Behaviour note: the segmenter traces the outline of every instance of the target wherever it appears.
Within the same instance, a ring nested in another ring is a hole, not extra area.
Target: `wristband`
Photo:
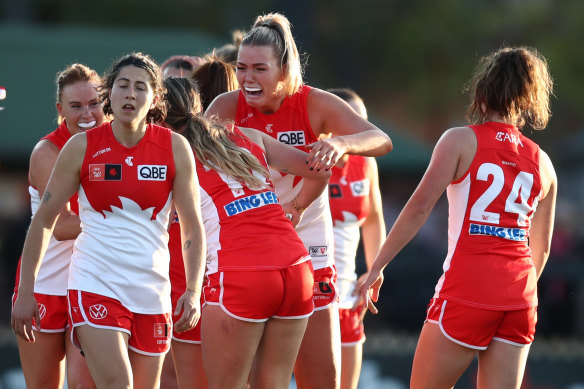
[[[300,207],[298,204],[297,197],[294,197],[292,201],[292,205],[296,212],[299,213],[303,213],[306,209],[307,208]]]

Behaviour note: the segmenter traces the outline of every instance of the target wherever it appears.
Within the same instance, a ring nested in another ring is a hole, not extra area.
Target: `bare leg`
[[[203,364],[201,345],[177,341],[173,341],[171,349],[177,375],[178,383],[180,389],[197,388],[207,388],[208,384]]]
[[[250,387],[256,389],[285,389],[289,388],[290,383],[295,361],[307,326],[308,318],[302,319],[271,319],[266,323],[262,338],[254,362],[250,382]]]
[[[129,357],[133,374],[134,389],[158,389],[160,385],[160,376],[164,359],[164,355],[145,355],[129,349]]]
[[[239,389],[244,388],[248,380],[252,364],[265,327],[265,323],[248,322],[236,319],[228,315],[218,306],[206,305],[202,317],[202,353],[205,371],[209,384],[209,389]]]
[[[101,389],[131,389],[133,384],[131,367],[128,352],[128,344],[129,334],[120,331],[104,329],[94,328],[87,325],[82,325],[74,329],[75,332],[82,346],[89,369],[97,387]]]
[[[179,388],[178,384],[177,375],[174,362],[172,353],[167,353],[164,359],[161,375],[161,380],[160,389],[177,389]],[[174,346],[172,346],[171,351],[173,350]]]
[[[477,385],[479,389],[504,388],[520,388],[522,381],[530,346],[520,347],[495,340],[494,339],[486,350],[479,352],[479,356]]]
[[[87,363],[80,350],[72,343],[70,333],[71,329],[68,329],[65,336],[66,358],[67,384],[69,389],[95,389],[96,387],[87,365]]]
[[[341,389],[357,389],[362,363],[362,354],[363,344],[359,343],[354,345],[346,346],[341,346]]]
[[[411,389],[430,389],[434,388],[439,389],[452,388],[463,373],[468,367],[476,355],[477,350],[461,346],[445,337],[437,324],[426,322],[422,329],[414,357],[412,371],[410,386]]]
[[[65,332],[53,333],[46,333],[35,331],[35,343],[28,343],[19,337],[17,339],[21,363],[26,383],[27,389],[59,389],[63,386],[65,374]]]
[[[308,321],[308,325],[300,348],[294,371],[296,381],[298,389],[320,389],[324,388],[337,389],[340,387],[340,359],[341,357],[339,317],[338,307],[336,306],[323,310],[315,311]]]

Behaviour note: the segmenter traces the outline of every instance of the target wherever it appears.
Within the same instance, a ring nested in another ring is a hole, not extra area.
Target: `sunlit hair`
[[[258,16],[251,30],[246,34],[241,43],[241,46],[269,46],[273,48],[274,55],[284,73],[284,92],[288,95],[294,95],[303,84],[303,68],[297,48],[291,30],[291,25],[288,19],[284,15],[277,13],[271,13],[262,16]]]
[[[481,59],[471,80],[467,86],[471,102],[467,111],[467,119],[473,123],[481,123],[487,120],[489,111],[497,112],[504,118],[513,122],[518,128],[522,128],[527,122],[533,129],[540,130],[545,128],[551,115],[550,106],[550,96],[553,92],[553,80],[549,72],[547,61],[537,50],[527,47],[505,47]],[[483,103],[486,108],[486,112],[480,107]]]
[[[232,42],[224,45],[218,48],[214,49],[212,55],[218,57],[224,61],[231,64],[235,66],[237,61],[238,51],[242,41],[245,34],[244,30],[236,30],[232,32]]]
[[[239,89],[234,66],[215,56],[210,56],[205,63],[198,68],[193,74],[192,77],[195,81],[199,89],[203,112],[205,111],[216,96],[222,93]]]
[[[109,96],[109,92],[113,87],[115,81],[121,69],[128,66],[134,66],[144,70],[150,75],[150,85],[153,91],[155,97],[164,95],[164,87],[162,81],[162,77],[160,68],[152,58],[145,54],[136,52],[123,56],[114,63],[104,77],[104,81],[98,89],[100,93],[100,98],[104,105],[103,109],[106,114],[113,114],[111,103]],[[166,105],[163,99],[159,99],[154,107],[148,112],[146,121],[155,123],[164,121],[166,113]]]
[[[168,112],[165,122],[175,131],[183,135],[189,141],[195,156],[204,166],[221,172],[241,182],[245,182],[249,188],[258,189],[266,187],[265,180],[253,175],[253,170],[268,180],[269,173],[252,153],[236,145],[232,140],[235,135],[227,128],[218,122],[206,119],[201,116],[201,105],[195,82],[191,79],[174,77],[163,80],[167,91],[165,97],[168,104]]]
[[[85,82],[92,83],[96,88],[101,84],[101,79],[98,73],[94,70],[82,64],[75,63],[68,66],[63,70],[57,73],[56,80],[57,90],[56,95],[57,103],[61,103],[63,89],[67,86],[72,85],[78,82]],[[60,114],[58,117],[58,123],[61,124],[64,119]]]

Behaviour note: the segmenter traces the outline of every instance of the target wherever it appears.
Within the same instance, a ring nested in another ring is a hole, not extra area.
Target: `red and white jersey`
[[[169,273],[172,291],[179,293],[183,293],[186,289],[186,279],[184,263],[182,251],[182,241],[180,225],[177,214],[175,211],[168,231],[169,235],[169,241],[168,245],[170,254],[170,266]]]
[[[369,171],[370,165],[366,157],[351,154],[343,167],[333,167],[331,177],[329,181],[329,197],[331,213],[333,221],[335,265],[338,273],[337,287],[340,300],[340,308],[351,308],[358,296],[352,296],[355,281],[357,280],[355,259],[360,237],[360,227],[368,216],[370,208],[370,195],[371,184],[369,177]]]
[[[67,296],[67,285],[69,265],[71,258],[74,240],[57,241],[51,234],[47,250],[41,262],[40,268],[34,286],[34,292],[41,294]],[[71,136],[65,121],[56,129],[41,139],[51,141],[60,151]],[[30,195],[32,215],[35,214],[40,204],[40,195],[37,189],[30,184],[28,190]],[[78,214],[77,193],[70,199],[71,209]],[[16,278],[16,287],[18,287],[19,280],[20,262],[19,260]]]
[[[200,161],[196,159],[197,171],[200,187],[202,216],[206,232],[207,246],[207,274],[225,271],[247,271],[280,269],[311,259],[292,225],[286,218],[270,181],[262,188],[250,188],[246,184],[236,180],[220,171],[205,167]],[[235,127],[232,139],[239,146],[255,155],[262,165],[268,168],[263,150]],[[254,172],[255,177],[264,178],[259,172]]]
[[[443,268],[444,272],[435,289],[435,296],[483,309],[510,310],[522,309],[537,305],[537,278],[528,243],[530,222],[541,196],[542,188],[539,170],[539,147],[512,125],[495,122],[488,122],[482,125],[470,126],[477,138],[477,152],[466,174],[459,180],[451,183],[447,190],[449,206],[448,253]]]
[[[286,96],[277,112],[270,114],[264,114],[258,110],[248,105],[242,92],[240,91],[235,118],[235,124],[241,127],[253,128],[263,132],[282,142],[307,152],[305,146],[316,142],[317,138],[310,124],[307,107],[307,100],[311,87],[304,85],[293,96]],[[296,231],[304,243],[312,258],[312,263],[315,270],[334,265],[332,223],[327,193],[324,191],[305,211],[300,222],[296,227]],[[300,190],[303,181],[302,177],[282,173],[276,170],[270,169],[270,173],[275,186],[276,192],[282,203],[290,202]]]
[[[107,123],[97,128],[87,131],[87,148],[80,175],[79,202],[82,231],[75,243],[70,270],[69,288],[95,293],[119,300],[127,308],[134,313],[151,314],[171,312],[169,273],[168,226],[175,170],[170,129],[149,124],[144,136],[136,146],[127,148],[120,144],[113,135],[111,124]]]

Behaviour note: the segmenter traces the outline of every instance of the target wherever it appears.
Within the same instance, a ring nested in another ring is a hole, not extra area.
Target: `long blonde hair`
[[[236,145],[232,139],[235,135],[221,123],[206,119],[201,116],[201,103],[196,84],[190,79],[185,78],[169,77],[163,81],[167,91],[165,96],[168,106],[165,122],[188,140],[195,156],[205,167],[222,172],[231,177],[246,184],[249,188],[258,189],[266,187],[266,179],[270,178],[267,170],[252,153],[245,149]],[[254,171],[259,173],[264,179],[259,178],[253,174]]]
[[[291,31],[291,25],[288,19],[284,15],[277,13],[271,13],[257,17],[252,29],[245,35],[240,46],[268,46],[273,48],[274,54],[284,72],[285,77],[284,90],[287,95],[294,95],[303,84],[303,67],[297,47]]]

